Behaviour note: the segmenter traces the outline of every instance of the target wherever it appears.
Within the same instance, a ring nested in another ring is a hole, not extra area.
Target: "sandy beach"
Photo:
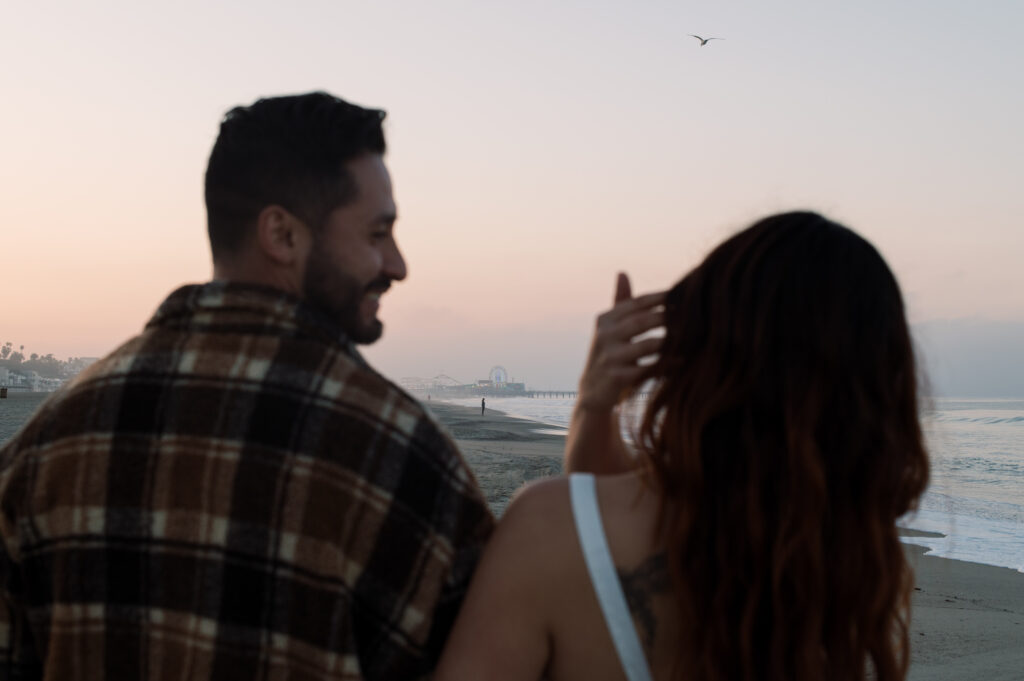
[[[482,417],[478,409],[432,401],[425,403],[450,432],[475,474],[494,513],[500,516],[515,491],[526,482],[536,478],[561,474],[565,437],[537,431],[552,430],[552,426],[512,417],[488,408]]]
[[[907,545],[907,552],[915,568],[916,584],[913,597],[911,630],[912,662],[909,679],[916,680],[1024,681],[1024,574],[1012,570],[928,556],[921,547]],[[494,512],[499,516],[514,493],[523,483],[538,477],[560,474],[564,440],[563,436],[541,433],[549,426],[509,416],[489,408],[483,417],[478,410],[434,401],[425,403],[452,434],[474,472]]]

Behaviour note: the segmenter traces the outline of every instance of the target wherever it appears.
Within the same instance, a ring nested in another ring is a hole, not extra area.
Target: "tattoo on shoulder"
[[[649,558],[637,568],[631,571],[618,570],[619,580],[622,586],[628,606],[637,625],[639,634],[648,652],[653,647],[656,629],[656,620],[653,609],[653,595],[668,591],[671,587],[666,553],[658,553]]]

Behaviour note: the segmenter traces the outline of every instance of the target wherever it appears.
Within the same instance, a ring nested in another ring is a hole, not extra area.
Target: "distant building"
[[[509,381],[507,371],[501,365],[492,368],[488,379],[479,379],[473,383],[466,383],[440,373],[432,379],[426,379],[407,377],[401,379],[400,383],[405,389],[418,396],[432,395],[442,399],[446,397],[507,397],[522,396],[527,394],[525,383]]]
[[[44,378],[34,371],[23,373],[11,371],[6,368],[0,368],[0,386],[26,392],[53,392],[59,389],[65,381],[61,378]]]
[[[98,360],[100,359],[96,357],[77,357],[75,358],[70,358],[65,365],[65,375],[72,377],[76,375]]]

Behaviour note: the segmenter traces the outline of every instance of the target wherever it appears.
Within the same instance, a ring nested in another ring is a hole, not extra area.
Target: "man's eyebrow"
[[[388,212],[382,213],[373,220],[373,224],[384,225],[390,226],[396,222],[397,218],[396,212]]]

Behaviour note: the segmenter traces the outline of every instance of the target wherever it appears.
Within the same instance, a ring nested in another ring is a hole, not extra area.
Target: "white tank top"
[[[623,592],[607,543],[597,501],[594,475],[587,473],[574,473],[569,478],[571,503],[577,532],[590,577],[606,623],[625,674],[629,681],[652,681],[652,677]]]

